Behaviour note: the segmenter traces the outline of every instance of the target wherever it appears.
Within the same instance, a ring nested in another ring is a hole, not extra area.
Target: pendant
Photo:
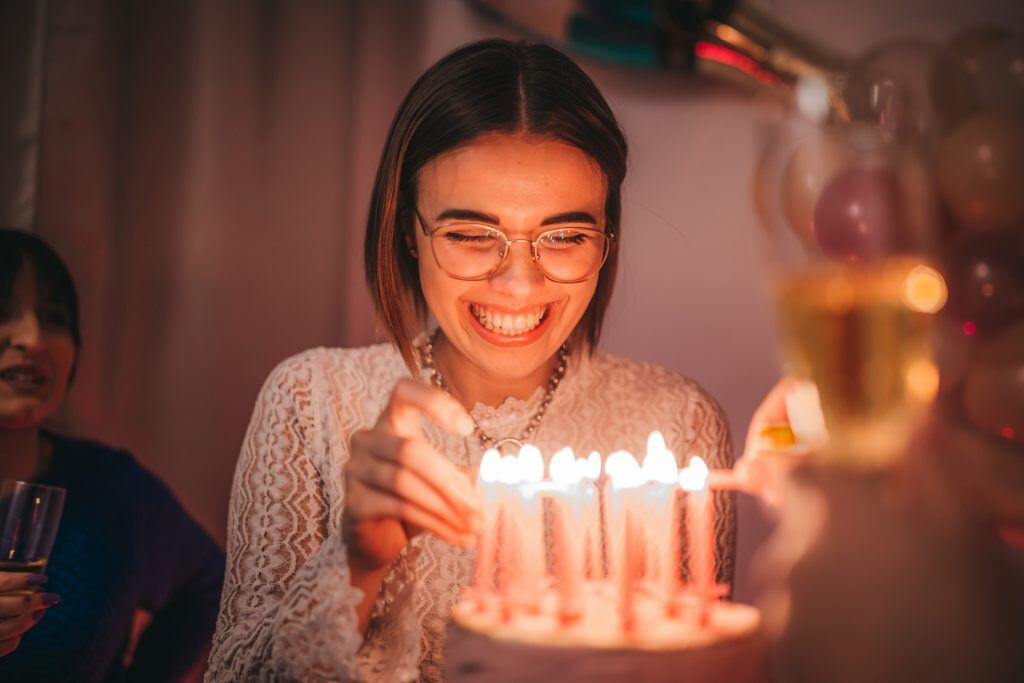
[[[515,451],[508,454],[517,455],[524,444],[521,440],[511,437],[507,437],[501,439],[495,440],[494,444],[490,447],[504,455],[502,448],[507,445],[514,445]]]

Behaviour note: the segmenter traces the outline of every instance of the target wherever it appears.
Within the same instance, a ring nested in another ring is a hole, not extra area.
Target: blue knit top
[[[0,658],[0,682],[176,681],[193,665],[209,641],[214,628],[224,570],[224,556],[216,544],[188,514],[165,484],[127,453],[94,443],[44,432],[54,445],[51,466],[37,482],[67,488],[67,497],[53,552],[46,571],[49,580],[43,589],[60,595],[62,600],[26,633],[15,652]],[[137,646],[130,667],[122,667],[136,609],[148,611],[154,617]]]

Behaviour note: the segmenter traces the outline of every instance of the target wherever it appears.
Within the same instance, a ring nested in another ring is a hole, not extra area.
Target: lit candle
[[[583,513],[584,499],[581,485],[583,470],[579,467],[571,449],[565,447],[554,455],[549,464],[550,480],[559,487],[553,491],[552,501],[553,522],[552,526],[553,538],[555,584],[559,597],[559,618],[564,623],[575,621],[583,614],[583,559],[580,532],[583,526]]]
[[[614,566],[613,576],[618,585],[622,628],[626,632],[632,632],[635,627],[635,619],[633,599],[636,586],[641,571],[642,555],[641,537],[642,527],[633,493],[645,482],[640,466],[629,452],[618,451],[609,455],[604,467],[611,481],[610,512],[609,519],[611,530],[610,536],[614,544],[612,555]]]
[[[601,475],[602,465],[600,454],[593,450],[585,460],[581,459],[577,460],[577,465],[581,470],[584,486],[583,490],[584,500],[584,529],[585,569],[587,578],[593,581],[598,580],[602,574],[601,537],[601,518],[598,481]]]
[[[643,461],[642,470],[647,483],[645,488],[647,544],[646,565],[651,576],[663,590],[665,610],[670,614],[675,613],[680,581],[680,562],[679,529],[677,521],[678,469],[675,457],[668,449],[661,433],[655,430],[648,436],[647,453]]]
[[[516,602],[515,593],[518,589],[520,578],[521,543],[522,509],[521,499],[516,488],[521,480],[516,456],[507,455],[501,458],[498,467],[498,481],[502,484],[500,510],[500,532],[497,551],[499,586],[503,620],[507,622],[511,619]]]
[[[498,482],[499,471],[501,464],[501,455],[496,449],[487,449],[481,461],[478,476],[478,486],[483,502],[483,521],[481,535],[477,549],[474,585],[476,590],[478,608],[482,611],[487,608],[487,602],[493,591],[493,578],[496,544],[497,526],[501,495],[501,486]]]
[[[544,477],[544,462],[541,452],[534,446],[526,444],[521,447],[516,460],[520,482],[519,489],[521,508],[519,581],[520,580],[519,602],[528,611],[534,613],[539,611],[541,590],[546,569],[545,554],[543,508],[539,485]]]
[[[680,472],[678,481],[681,488],[687,491],[687,508],[689,563],[691,582],[698,599],[698,623],[702,626],[708,625],[711,603],[717,592],[714,574],[715,555],[713,526],[714,522],[713,499],[707,486],[709,471],[705,462],[698,455],[690,458],[689,465]]]

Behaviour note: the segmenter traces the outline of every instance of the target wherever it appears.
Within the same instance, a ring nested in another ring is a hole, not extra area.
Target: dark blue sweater
[[[214,629],[224,569],[223,554],[159,479],[136,462],[130,454],[98,444],[45,433],[54,445],[51,467],[38,482],[67,488],[67,499],[48,569],[45,591],[61,594],[61,603],[49,609],[41,621],[26,633],[15,652],[0,658],[1,682],[176,681],[188,670],[207,645]],[[121,667],[136,608],[152,613],[153,619],[139,643],[130,669]]]

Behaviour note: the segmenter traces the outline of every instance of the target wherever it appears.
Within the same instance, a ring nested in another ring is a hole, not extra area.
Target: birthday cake
[[[597,455],[578,460],[564,450],[552,457],[546,479],[541,453],[527,445],[515,456],[488,452],[481,463],[480,486],[485,502],[485,527],[478,547],[474,583],[453,608],[445,651],[445,681],[494,681],[565,680],[693,683],[767,681],[767,648],[757,608],[721,600],[726,588],[716,584],[708,470],[698,458],[680,472],[659,434],[652,434],[642,467],[626,452],[613,453],[602,463]],[[681,562],[683,542],[687,543],[687,563]]]

